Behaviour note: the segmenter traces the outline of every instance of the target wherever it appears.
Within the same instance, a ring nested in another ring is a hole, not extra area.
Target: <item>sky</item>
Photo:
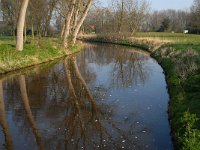
[[[155,10],[171,9],[189,9],[193,3],[193,0],[149,0],[151,4],[152,9]]]
[[[193,3],[193,0],[146,0],[150,2],[150,7],[151,5],[152,10],[156,10],[171,9],[177,9],[175,10],[182,9],[189,9]],[[99,0],[105,7],[106,5],[106,4],[111,0]]]

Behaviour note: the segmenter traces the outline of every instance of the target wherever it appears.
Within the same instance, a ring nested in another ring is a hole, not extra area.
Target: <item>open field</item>
[[[152,40],[156,39],[162,41],[169,41],[172,42],[168,45],[175,48],[179,50],[184,49],[194,49],[200,51],[200,35],[191,34],[175,33],[169,33],[153,32],[140,32],[135,34],[136,37],[139,38],[154,39]]]

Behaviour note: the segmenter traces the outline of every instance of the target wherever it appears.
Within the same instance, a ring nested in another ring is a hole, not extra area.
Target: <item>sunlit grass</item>
[[[170,40],[172,41],[170,45],[169,43],[169,46],[174,47],[174,48],[179,50],[192,49],[199,51],[200,51],[200,35],[191,34],[175,33],[169,33],[153,32],[140,32],[135,34],[136,37],[141,38],[157,39],[166,40]]]
[[[66,55],[66,51],[63,49],[61,40],[56,38],[46,38],[31,40],[30,36],[24,45],[24,50],[20,52],[15,50],[15,42],[13,37],[0,37],[0,73],[3,73],[29,66],[52,60],[63,56]],[[73,52],[75,52],[74,48],[75,49],[78,49],[74,47]]]

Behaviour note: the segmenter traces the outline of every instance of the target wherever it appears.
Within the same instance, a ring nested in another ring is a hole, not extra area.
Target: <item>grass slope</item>
[[[38,39],[34,40],[28,39],[25,45],[24,46],[24,50],[21,52],[15,50],[15,42],[13,38],[14,37],[0,37],[0,74],[6,73],[15,70],[34,65],[53,60],[64,56],[68,54],[62,47],[61,44],[62,46],[61,40],[60,40],[56,38],[46,38]],[[70,50],[70,54],[71,53],[75,52],[78,48],[79,47],[71,47]]]

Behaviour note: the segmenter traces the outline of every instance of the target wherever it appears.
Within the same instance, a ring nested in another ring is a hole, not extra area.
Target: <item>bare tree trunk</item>
[[[44,150],[44,146],[43,146],[41,137],[38,130],[33,116],[30,106],[27,92],[26,87],[26,83],[24,75],[20,75],[18,78],[18,82],[19,82],[20,89],[22,100],[24,106],[25,112],[26,110],[27,117],[33,130],[34,136],[35,134],[36,141],[38,145],[40,150]]]
[[[32,37],[33,41],[35,39],[34,34],[34,26],[32,18],[31,20],[31,27]]]
[[[57,0],[51,0],[49,4],[49,9],[48,13],[46,17],[44,29],[43,36],[47,36],[48,34],[49,27],[52,16],[52,14],[54,10],[55,6],[57,2]]]
[[[24,44],[26,42],[27,38],[27,34],[26,33],[27,29],[26,25],[26,21],[25,20],[24,31]]]
[[[78,19],[79,9],[79,0],[77,2],[76,10],[74,14],[74,20],[73,27],[72,31],[74,31],[76,26],[77,26]]]
[[[74,31],[72,37],[73,35],[72,40],[72,44],[74,45],[76,43],[76,39],[82,25],[85,19],[92,4],[92,0],[89,0],[86,7],[85,8],[85,9],[82,16],[80,20],[77,24]]]
[[[68,13],[66,18],[65,27],[64,37],[63,44],[66,49],[68,45],[68,39],[70,31],[71,20],[73,15],[75,6],[76,0],[72,0],[71,5],[70,5]]]
[[[20,8],[19,16],[18,20],[17,29],[17,35],[16,46],[16,50],[21,51],[23,50],[23,33],[25,20],[26,14],[26,12],[28,5],[29,0],[23,0],[21,5]]]
[[[37,35],[40,39],[42,36],[41,31],[41,27],[39,23],[37,26]]]
[[[15,31],[14,27],[13,30],[12,29],[11,33],[14,38],[14,40],[16,40]]]
[[[3,89],[2,82],[0,79],[0,124],[2,127],[3,131],[5,135],[6,148],[9,150],[13,150],[12,138],[11,135],[7,120],[6,119],[5,108],[3,96]]]
[[[119,25],[118,33],[119,32],[120,33],[122,29],[123,20],[124,16],[124,0],[122,0],[121,5],[121,9],[120,18],[119,22],[120,20]]]
[[[64,34],[65,28],[65,22],[64,22],[61,32],[61,36],[60,34],[61,38],[62,38]]]

